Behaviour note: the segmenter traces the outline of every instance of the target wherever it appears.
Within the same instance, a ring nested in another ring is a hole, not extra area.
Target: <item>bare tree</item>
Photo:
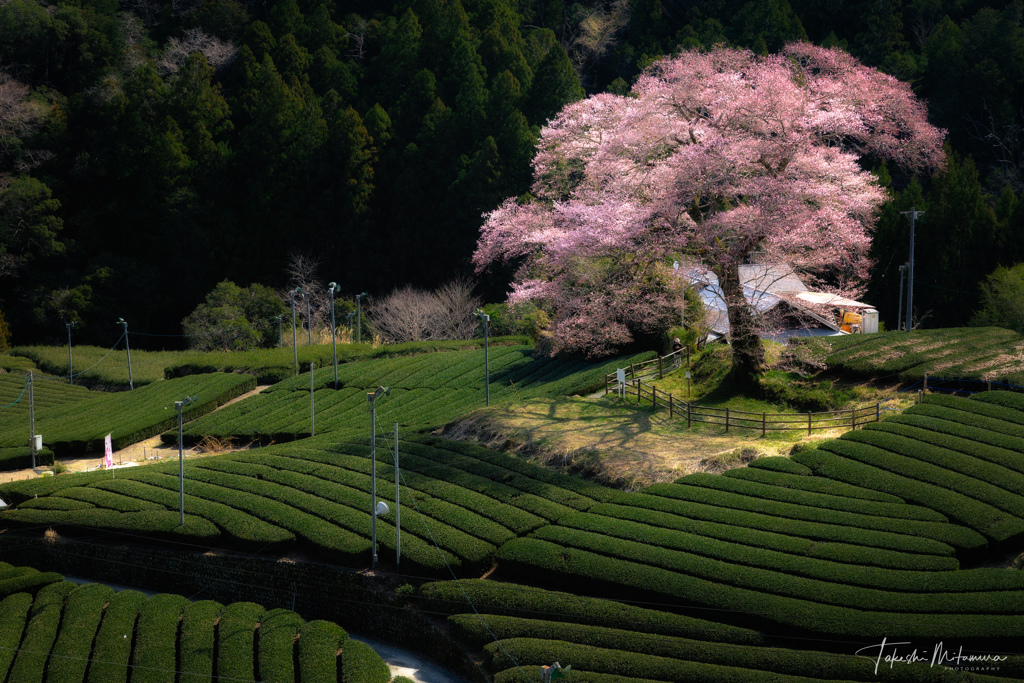
[[[294,251],[290,256],[286,271],[289,278],[287,290],[281,293],[283,300],[290,306],[290,292],[297,288],[301,288],[302,296],[296,298],[296,312],[303,320],[306,316],[307,300],[309,305],[309,319],[306,323],[310,330],[329,326],[330,298],[320,275],[321,259],[311,254]]]
[[[177,72],[191,54],[198,52],[202,53],[210,67],[217,70],[231,63],[236,55],[237,49],[232,43],[223,41],[196,28],[186,30],[182,39],[170,38],[166,48],[157,62],[158,69],[164,75]]]
[[[395,290],[375,303],[367,314],[379,334],[388,342],[418,341],[474,338],[477,327],[477,321],[474,314],[480,304],[480,300],[474,296],[472,283],[464,279],[456,279],[443,285],[434,292],[416,289],[409,285]]]
[[[44,114],[44,107],[30,101],[28,97],[30,90],[29,86],[16,80],[5,71],[0,71],[0,164],[8,157],[21,138],[32,132]]]

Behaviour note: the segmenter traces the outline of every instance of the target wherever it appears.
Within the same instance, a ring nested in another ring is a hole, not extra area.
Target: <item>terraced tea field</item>
[[[171,682],[178,680],[294,681],[357,681],[361,683],[387,683],[392,679],[388,667],[368,645],[350,639],[342,627],[327,621],[305,621],[296,613],[282,609],[265,609],[259,604],[244,602],[225,605],[209,600],[193,602],[179,595],[159,594],[150,597],[132,590],[116,592],[105,585],[65,583],[62,576],[0,562],[0,679],[13,682],[34,680],[73,681],[94,683]]]

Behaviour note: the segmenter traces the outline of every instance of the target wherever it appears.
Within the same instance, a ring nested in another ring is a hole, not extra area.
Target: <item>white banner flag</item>
[[[105,456],[104,461],[105,467],[109,468],[113,465],[112,454],[112,447],[111,434],[107,434],[105,438]]]

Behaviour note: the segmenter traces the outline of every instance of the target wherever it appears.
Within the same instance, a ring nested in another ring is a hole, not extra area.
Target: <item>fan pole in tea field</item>
[[[36,460],[37,453],[36,448],[35,430],[34,423],[34,403],[33,380],[33,372],[29,370],[28,377],[29,409],[30,427],[30,450],[32,461],[32,468],[35,469],[37,465]]]
[[[377,513],[376,484],[376,423],[375,402],[378,397],[390,394],[390,389],[382,386],[373,392],[368,392],[367,397],[370,404],[371,450],[371,543],[372,560],[371,568],[375,568],[377,563],[376,523]]]
[[[477,317],[482,321],[485,345],[484,347],[485,373],[485,405],[489,407],[489,369],[488,346],[488,327],[490,316],[478,309],[476,313]]]
[[[329,288],[331,303],[331,321],[332,343],[334,374],[334,388],[336,391],[338,387],[337,364],[336,333],[335,316],[335,292],[340,291],[340,288],[336,282],[330,282]]]
[[[72,350],[72,344],[71,331],[77,322],[72,321],[72,322],[65,323],[68,331],[68,343],[69,365],[69,384],[73,385],[73,373]]]
[[[923,216],[925,212],[916,210],[914,206],[908,211],[901,212],[902,215],[906,215],[910,217],[910,234],[909,251],[908,274],[907,300],[906,323],[906,330],[909,334],[913,327],[912,316],[913,292],[914,272],[914,252],[915,230],[915,221],[918,216]]]
[[[119,324],[123,325],[124,331],[124,337],[126,345],[127,359],[128,370],[129,378],[130,390],[134,391],[134,386],[133,382],[130,349],[128,330],[128,323],[123,318],[119,318],[118,323]]]
[[[369,295],[366,291],[356,296],[357,309],[356,314],[358,334],[357,339],[357,343],[361,343],[361,300]]]
[[[290,292],[292,315],[293,337],[293,362],[295,375],[298,375],[297,344],[296,322],[295,299],[296,292],[301,294],[301,288],[297,287]]]
[[[179,469],[179,495],[180,517],[180,526],[184,526],[184,485],[183,462],[183,408],[195,399],[192,397],[186,396],[183,400],[175,402],[175,407],[178,413],[178,423]]]

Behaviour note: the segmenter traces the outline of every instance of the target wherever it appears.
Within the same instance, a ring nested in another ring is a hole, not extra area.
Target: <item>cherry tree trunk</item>
[[[723,265],[717,274],[727,308],[733,363],[731,373],[734,379],[749,384],[764,371],[764,352],[753,311],[744,294],[742,284],[740,280],[738,264]]]

